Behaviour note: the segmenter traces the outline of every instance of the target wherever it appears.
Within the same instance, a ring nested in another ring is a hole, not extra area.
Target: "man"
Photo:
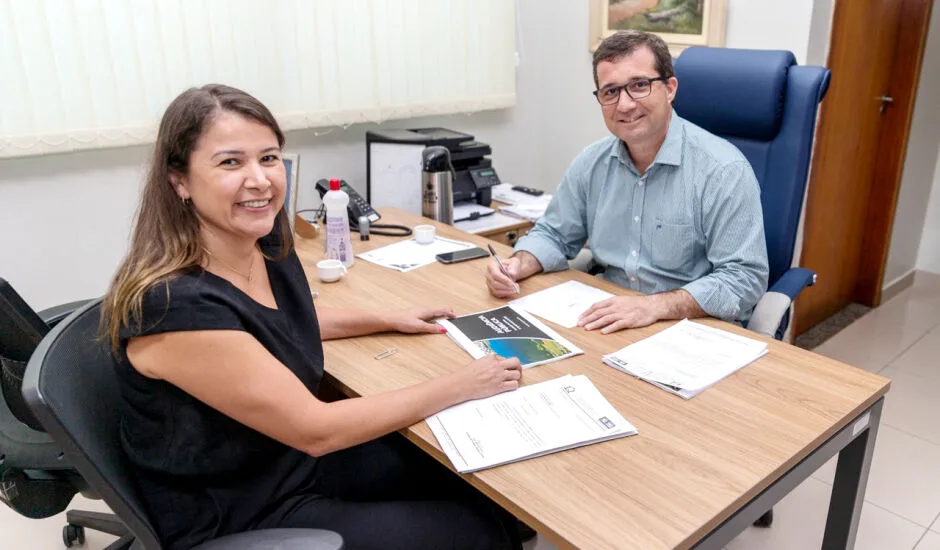
[[[606,279],[646,294],[642,296],[618,296],[595,304],[579,318],[579,326],[608,333],[626,328],[641,327],[662,320],[711,316],[728,320],[746,320],[767,286],[768,266],[758,182],[744,155],[731,144],[679,117],[671,107],[678,85],[668,47],[658,36],[636,31],[621,31],[602,42],[594,55],[595,93],[608,129],[613,135],[587,146],[571,164],[542,219],[516,244],[514,256],[503,262],[511,278],[501,273],[494,259],[487,267],[486,282],[493,296],[508,297],[516,294],[516,282],[542,271],[562,270],[587,242]]]

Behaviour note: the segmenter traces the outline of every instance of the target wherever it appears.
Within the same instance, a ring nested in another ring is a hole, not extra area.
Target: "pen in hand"
[[[513,278],[508,272],[503,264],[498,257],[495,251],[491,245],[487,244],[487,246],[491,255],[495,259],[500,270],[504,275],[512,281],[516,294],[521,293],[519,285],[515,282]]]

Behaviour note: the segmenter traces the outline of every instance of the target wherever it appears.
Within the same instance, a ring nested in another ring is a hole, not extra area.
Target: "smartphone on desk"
[[[457,263],[490,256],[488,252],[480,248],[474,248],[439,254],[435,256],[438,261],[445,264]]]

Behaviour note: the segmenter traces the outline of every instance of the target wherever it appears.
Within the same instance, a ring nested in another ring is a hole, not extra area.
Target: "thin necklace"
[[[248,282],[250,282],[253,280],[252,273],[254,257],[253,250],[252,252],[247,276],[226,262],[221,258],[214,256],[211,251],[207,248],[203,246],[203,250],[211,257],[217,260],[232,271],[241,276],[246,277]]]

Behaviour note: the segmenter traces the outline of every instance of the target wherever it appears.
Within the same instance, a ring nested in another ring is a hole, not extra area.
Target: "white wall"
[[[927,260],[918,261],[919,252],[936,257],[936,247],[930,253],[921,245],[921,236],[928,232],[936,233],[940,213],[936,208],[932,212],[932,219],[927,219],[927,203],[934,183],[940,143],[940,6],[936,6],[932,13],[911,126],[908,145],[896,209],[891,241],[885,272],[884,285],[888,286],[920,265],[934,263]],[[940,271],[934,264],[934,271]]]
[[[801,65],[806,63],[811,31],[814,4],[814,0],[728,0],[728,12],[726,46],[731,48],[780,49],[792,51]],[[826,42],[828,45],[828,25],[826,25]],[[831,0],[820,0],[824,3],[831,4]]]
[[[125,249],[148,150],[140,147],[25,159],[0,160],[0,276],[10,281],[33,307],[42,308],[70,300],[101,295]],[[387,127],[415,127],[434,124],[465,131],[494,146],[494,163],[503,180],[553,190],[571,159],[587,144],[607,134],[592,95],[591,60],[588,48],[588,2],[564,0],[519,0],[522,58],[517,75],[517,107],[508,110],[389,123]],[[813,2],[809,0],[729,0],[727,47],[789,49],[803,62],[808,57]],[[318,136],[310,131],[289,133],[288,148],[301,154],[300,207],[316,204],[313,182],[320,177],[342,177],[364,192],[364,132],[375,125],[360,125]]]
[[[940,274],[940,151],[938,151],[938,158],[928,205],[917,261],[917,269]]]

